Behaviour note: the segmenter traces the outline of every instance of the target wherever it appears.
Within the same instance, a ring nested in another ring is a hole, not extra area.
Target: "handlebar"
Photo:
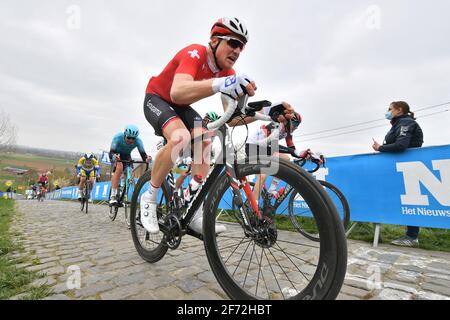
[[[295,153],[291,148],[291,152],[289,152],[292,156],[297,158],[299,160],[294,160],[294,163],[302,167],[306,164],[307,160],[308,160],[315,164],[317,166],[313,169],[309,170],[306,170],[310,173],[313,173],[318,171],[319,170],[321,166],[325,167],[325,158],[322,154],[317,158],[318,157],[313,157],[311,152],[307,152],[307,156],[303,157],[298,157]]]
[[[226,124],[231,118],[235,112],[238,108],[242,109],[243,106],[245,106],[248,100],[248,95],[244,95],[244,96],[240,98],[238,102],[232,98],[226,95],[222,94],[221,97],[223,104],[227,106],[225,114],[219,119],[217,121],[211,122],[207,125],[208,130],[212,131],[216,130]]]
[[[115,162],[119,162],[127,164],[146,164],[146,168],[145,171],[147,171],[149,169],[150,163],[146,161],[142,161],[128,160],[115,160]]]
[[[145,164],[147,163],[148,165],[148,162],[147,161],[143,161],[127,160],[116,160],[116,162],[129,163]]]

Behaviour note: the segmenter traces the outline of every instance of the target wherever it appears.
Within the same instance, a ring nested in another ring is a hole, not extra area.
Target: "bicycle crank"
[[[164,225],[166,226],[167,230],[165,233],[165,240],[166,244],[171,250],[175,250],[180,246],[182,238],[182,229],[181,224],[177,216],[171,214],[167,216],[166,216],[164,220]]]

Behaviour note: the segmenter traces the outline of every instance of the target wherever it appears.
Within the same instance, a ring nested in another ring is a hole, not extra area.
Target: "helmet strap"
[[[217,58],[216,53],[220,44],[221,44],[222,40],[223,39],[218,39],[219,41],[216,47],[214,48],[212,47],[211,42],[209,42],[209,46],[211,49],[213,54],[214,60],[214,62],[216,66],[219,70],[219,71],[223,71],[223,70],[219,65],[217,61]]]

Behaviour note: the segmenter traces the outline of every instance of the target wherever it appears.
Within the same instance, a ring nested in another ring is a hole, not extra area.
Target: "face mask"
[[[391,111],[387,111],[389,112],[386,112],[385,117],[386,119],[391,121],[393,119],[393,115]]]

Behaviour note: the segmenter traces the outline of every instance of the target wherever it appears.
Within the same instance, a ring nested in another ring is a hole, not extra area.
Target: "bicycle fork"
[[[239,180],[237,178],[234,170],[231,169],[229,165],[227,165],[226,173],[230,182],[233,192],[233,200],[236,204],[239,209],[240,217],[248,231],[252,232],[252,233],[256,231],[253,226],[250,222],[251,220],[246,209],[246,206],[243,201],[241,191],[240,193],[241,187],[244,192],[247,199],[258,221],[262,220],[262,216],[258,206],[258,203],[254,196],[246,177]]]

